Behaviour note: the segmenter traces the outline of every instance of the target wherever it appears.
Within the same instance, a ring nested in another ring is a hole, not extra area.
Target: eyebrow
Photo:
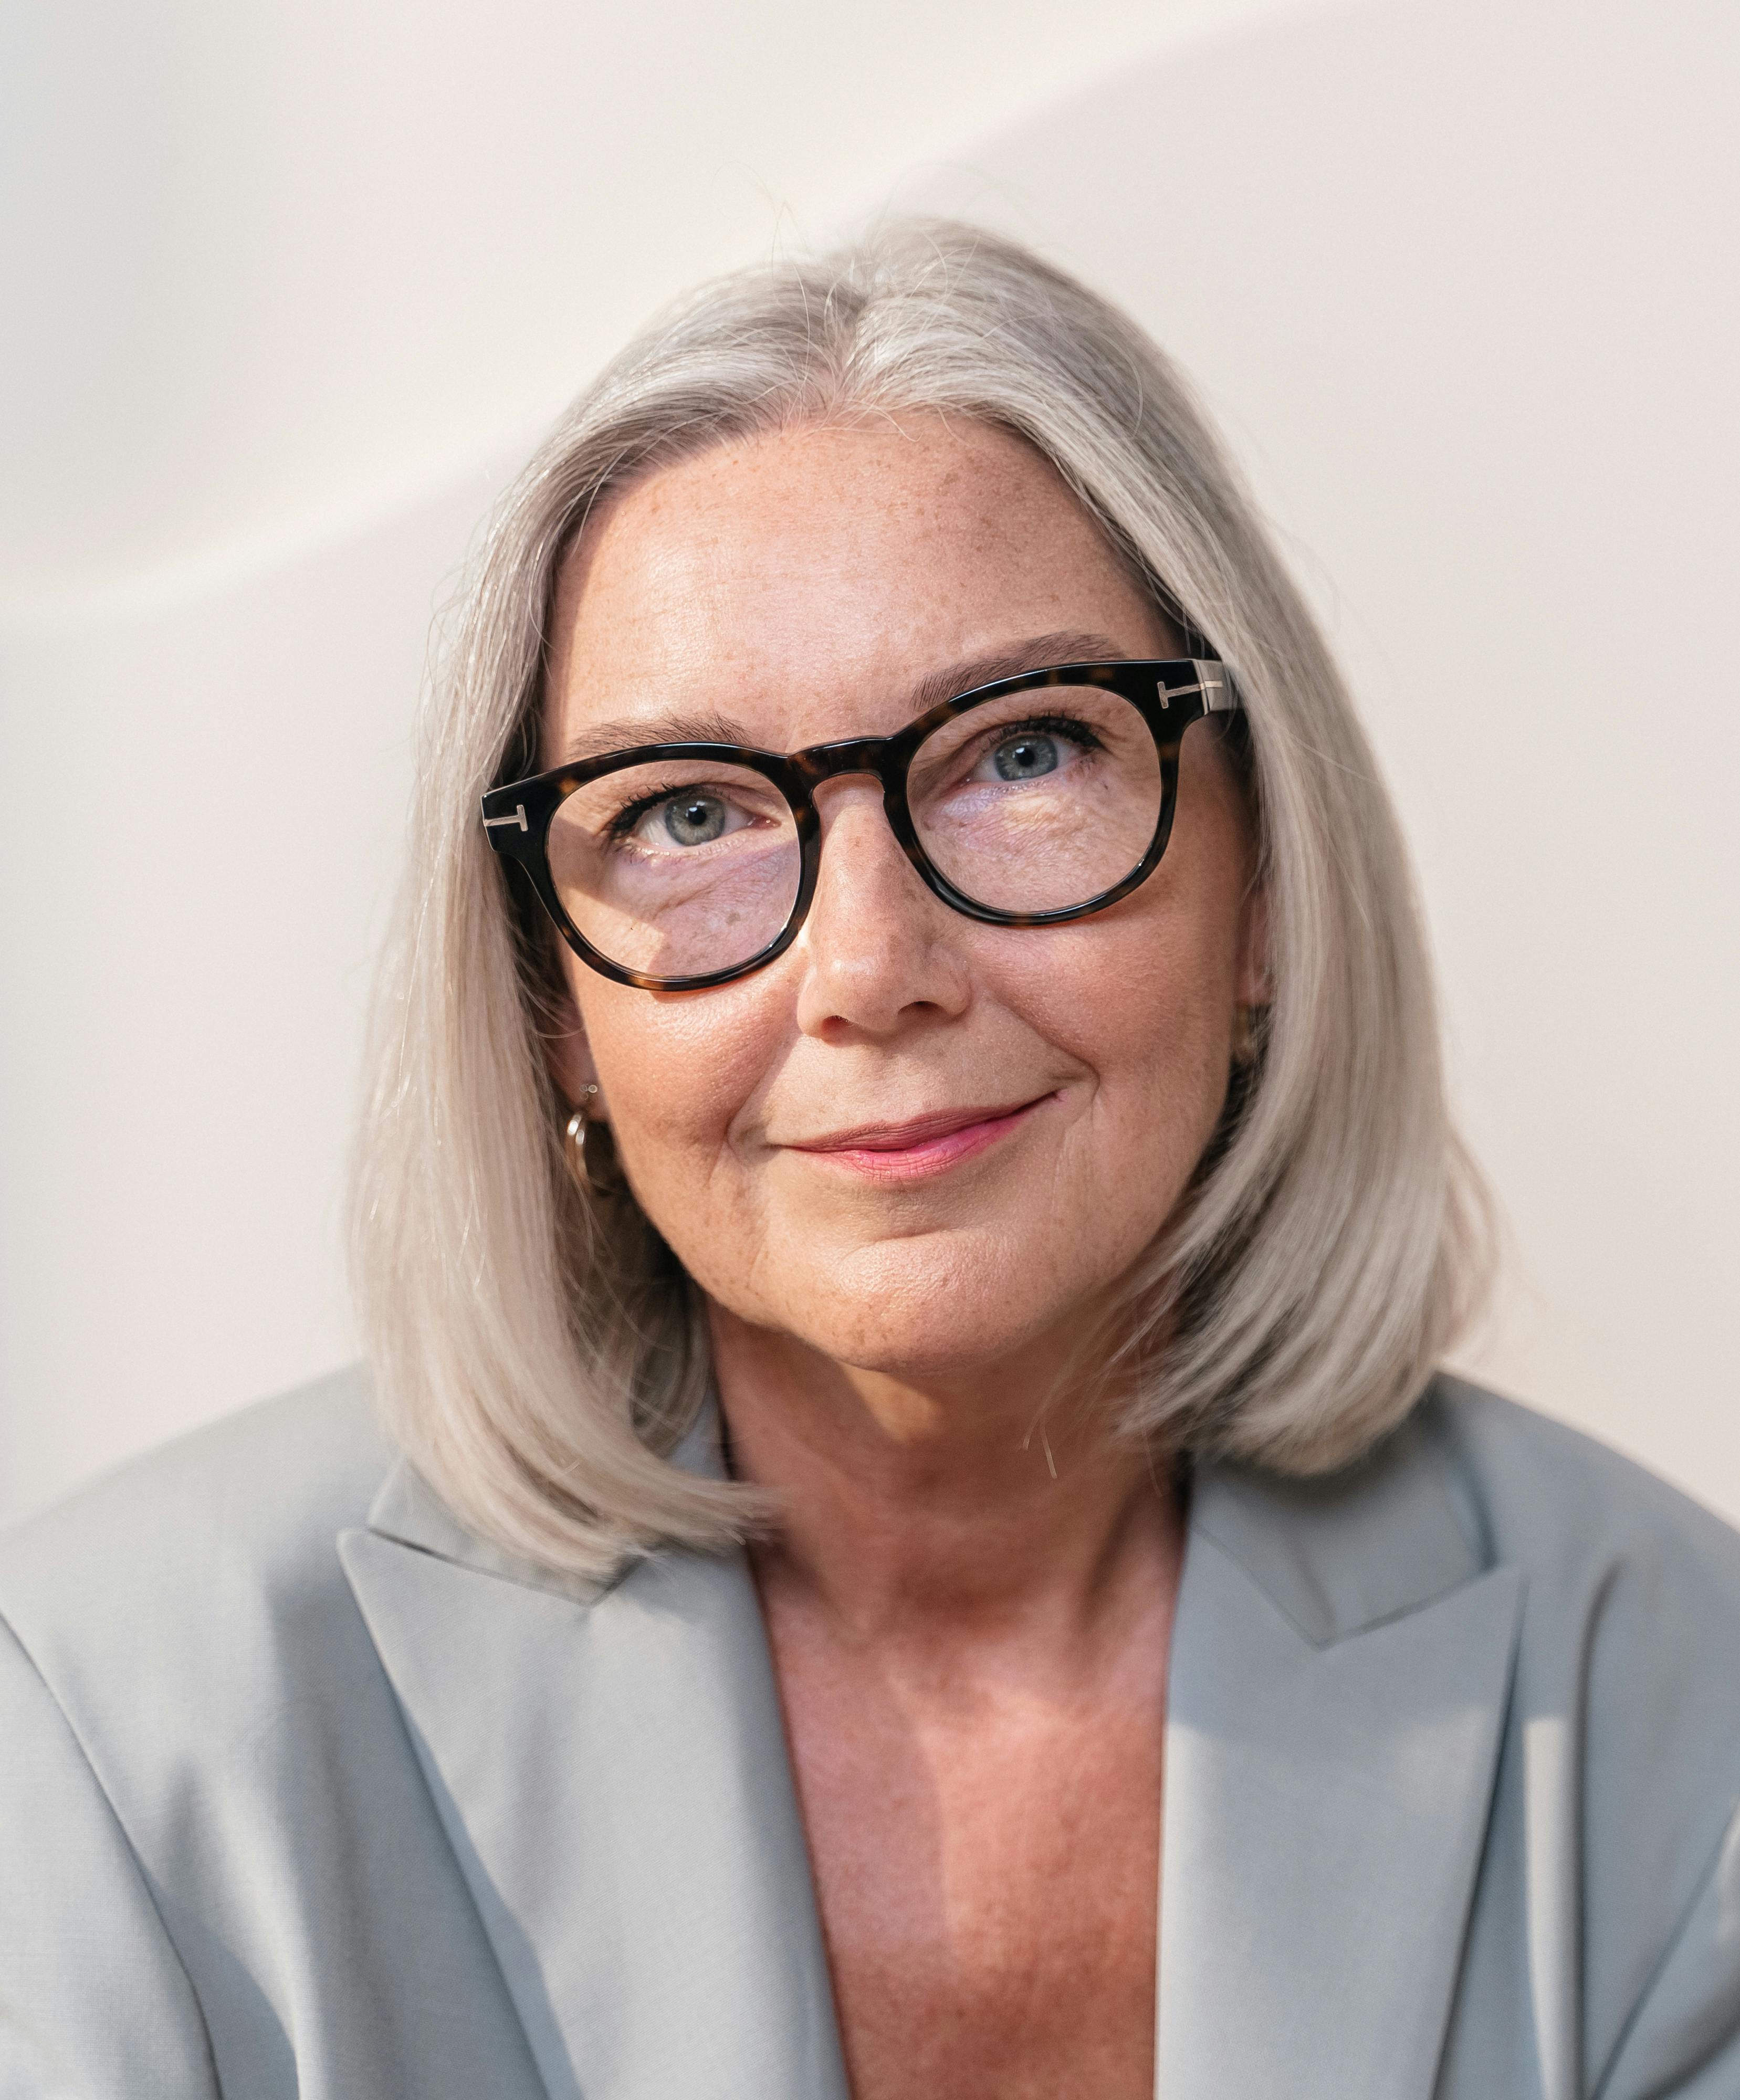
[[[663,743],[724,743],[756,748],[746,726],[722,712],[669,713],[603,721],[580,732],[564,748],[559,763],[569,766],[622,750]]]
[[[955,660],[925,674],[908,689],[908,699],[912,718],[963,693],[1005,677],[1070,663],[1129,661],[1129,651],[1109,637],[1090,631],[1062,630],[1041,634]],[[603,721],[581,731],[564,748],[559,764],[571,766],[619,751],[660,743],[707,743],[759,748],[746,726],[724,712],[679,712]]]
[[[1027,672],[1068,664],[1128,660],[1129,652],[1111,638],[1093,632],[1065,630],[1049,633],[962,659],[925,675],[910,690],[909,699],[915,716],[975,687]]]

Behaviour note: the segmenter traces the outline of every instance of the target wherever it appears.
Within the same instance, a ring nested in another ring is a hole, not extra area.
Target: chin
[[[780,1304],[762,1315],[837,1361],[916,1384],[943,1383],[973,1375],[1079,1322],[1122,1265],[1114,1262],[1060,1271],[1053,1246],[1027,1249],[987,1242],[978,1234],[938,1234],[879,1242],[839,1251],[835,1259],[792,1262]]]

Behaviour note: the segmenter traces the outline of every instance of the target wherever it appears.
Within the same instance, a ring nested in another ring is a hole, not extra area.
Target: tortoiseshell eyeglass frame
[[[520,868],[565,942],[589,966],[613,981],[650,990],[699,990],[743,977],[775,960],[795,940],[813,901],[823,836],[813,792],[824,781],[864,773],[880,781],[886,820],[908,860],[932,893],[954,910],[981,922],[1009,926],[1050,925],[1084,918],[1108,907],[1137,888],[1157,867],[1167,846],[1176,805],[1180,750],[1184,733],[1199,719],[1239,712],[1243,706],[1230,673],[1218,660],[1192,658],[1072,664],[1035,669],[975,687],[938,704],[890,736],[841,740],[784,754],[711,742],[661,743],[624,749],[497,787],[481,797],[482,822],[494,852]],[[1141,714],[1154,739],[1161,771],[1162,799],[1155,833],[1142,859],[1120,883],[1079,904],[1044,911],[1020,913],[985,906],[957,889],[931,862],[920,842],[906,799],[908,768],[924,739],[945,723],[990,701],[1062,684],[1097,686],[1120,694]],[[791,914],[779,935],[744,962],[709,973],[663,978],[631,970],[597,951],[574,925],[561,903],[550,867],[546,845],[552,819],[565,797],[588,782],[636,765],[676,760],[715,761],[759,772],[779,790],[792,810],[801,855],[800,883]]]

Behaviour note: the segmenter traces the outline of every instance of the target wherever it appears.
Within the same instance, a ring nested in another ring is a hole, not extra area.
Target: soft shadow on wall
[[[1296,14],[1123,64],[1089,90],[969,108],[978,131],[892,191],[901,205],[957,210],[1032,239],[1129,304],[1193,373],[1231,435],[1351,671],[1419,854],[1465,1118],[1514,1223],[1513,1257],[1499,1319],[1478,1355],[1486,1375],[1633,1450],[1716,1507],[1740,1516],[1740,1446],[1730,1409],[1731,1286],[1740,1240],[1727,1045],[1735,1026],[1740,757],[1719,609],[1733,573],[1737,438],[1725,377],[1737,366],[1733,96],[1740,82],[1740,17],[1711,4],[1659,9],[1597,5],[1380,5]],[[0,655],[31,787],[1,849],[12,915],[5,1091],[0,1509],[23,1507],[126,1450],[339,1361],[350,1349],[335,1225],[366,964],[394,867],[424,629],[474,521],[525,439],[516,410],[501,443],[435,492],[225,583],[20,624]],[[813,238],[886,201],[888,175],[872,196],[813,182],[797,230]]]

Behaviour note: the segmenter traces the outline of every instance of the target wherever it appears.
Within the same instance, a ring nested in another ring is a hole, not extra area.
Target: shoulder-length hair
[[[1165,358],[1127,316],[1009,241],[955,223],[899,222],[834,254],[748,270],[705,287],[633,342],[577,400],[500,504],[459,600],[421,739],[409,872],[378,999],[352,1197],[352,1245],[364,1327],[388,1422],[413,1464],[462,1521],[519,1556],[594,1579],[665,1541],[720,1549],[769,1515],[753,1490],[673,1466],[669,1454],[704,1401],[709,1369],[699,1295],[631,1198],[590,1199],[566,1171],[560,1139],[567,1110],[549,1070],[552,951],[484,842],[479,795],[533,765],[554,576],[590,510],[610,489],[718,441],[817,418],[931,411],[1014,431],[1051,461],[1175,626],[1233,667],[1247,706],[1248,788],[1269,906],[1273,990],[1259,1049],[1179,1212],[1125,1284],[1126,1430],[1172,1454],[1228,1454],[1290,1472],[1321,1471],[1352,1458],[1404,1416],[1482,1291],[1488,1267],[1485,1198],[1446,1116],[1432,977],[1406,855],[1373,757],[1328,652],[1205,418]]]

